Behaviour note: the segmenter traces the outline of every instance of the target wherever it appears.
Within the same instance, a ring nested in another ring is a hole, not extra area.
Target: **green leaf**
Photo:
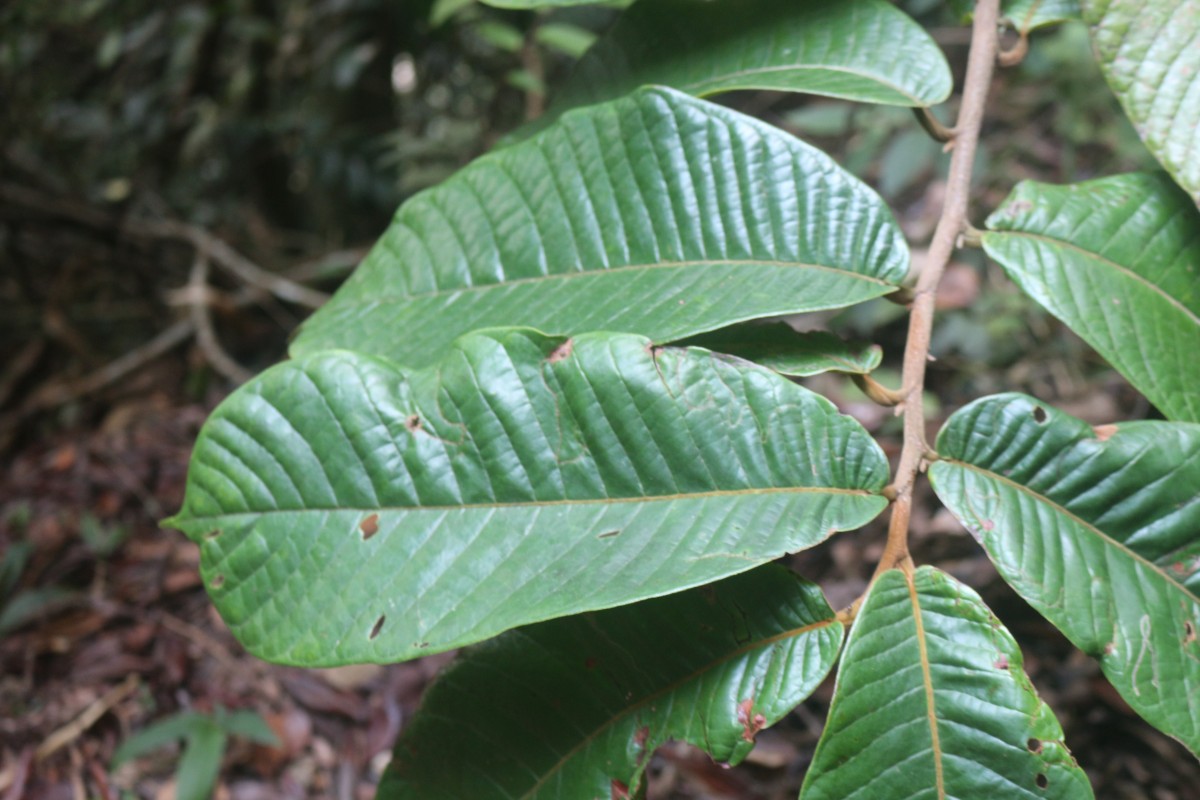
[[[439,677],[400,740],[376,796],[381,800],[440,798],[598,798],[637,796],[651,752],[669,739],[686,741],[705,749],[717,762],[738,763],[752,749],[755,732],[780,720],[813,691],[836,661],[844,630],[816,586],[777,566],[771,565],[714,585],[626,607],[557,620],[511,632],[469,651]]]
[[[1001,0],[1001,17],[1009,23],[1013,29],[1027,34],[1036,29],[1047,26],[1081,19],[1080,0]],[[973,16],[974,8],[974,0],[950,0],[949,4],[957,16],[964,22],[969,22]]]
[[[929,106],[945,101],[954,85],[949,67],[939,47],[920,25],[885,0],[811,0],[781,3],[776,0],[642,0],[632,6],[581,60],[546,115],[548,121],[566,109],[616,98],[646,84],[663,84],[700,97],[736,90],[780,90],[810,93],[858,101],[903,106]]]
[[[257,712],[245,710],[227,712],[222,709],[218,709],[216,720],[219,727],[227,733],[236,736],[258,743],[270,746],[276,746],[280,744],[279,739],[269,725]]]
[[[154,723],[139,731],[121,744],[112,757],[111,768],[115,769],[128,761],[142,756],[148,753],[187,738],[195,731],[203,727],[210,722],[207,716],[194,712],[187,711],[177,713]]]
[[[1023,671],[1021,652],[1012,637],[974,591],[933,567],[922,567],[913,573],[890,569],[873,582],[848,636],[829,717],[801,791],[802,800],[853,798],[1092,798],[1087,778],[1062,742],[1062,729]]]
[[[877,345],[858,342],[848,342],[830,333],[822,331],[797,332],[785,323],[745,325],[692,337],[681,343],[739,357],[766,367],[787,377],[803,377],[831,371],[865,375],[877,368],[882,360],[882,349]]]
[[[1002,16],[1009,21],[1014,29],[1027,33],[1042,27],[1081,19],[1080,0],[1006,0],[1002,5]]]
[[[337,350],[278,365],[240,389],[216,410],[201,432],[191,464],[183,511],[169,522],[201,544],[201,573],[232,632],[253,652],[269,660],[316,666],[359,661],[394,662],[475,642],[519,625],[670,593],[735,574],[867,522],[885,507],[886,458],[864,429],[826,400],[768,371],[698,350],[652,347],[644,337],[589,333],[568,341],[517,328],[464,336],[437,366],[409,373],[374,357]]]
[[[517,52],[521,50],[525,43],[524,35],[521,31],[512,25],[491,20],[479,22],[474,28],[475,32],[484,40],[498,49],[510,52]]]
[[[608,5],[612,3],[605,3],[600,0],[480,0],[485,4],[500,8],[526,10],[586,5]]]
[[[429,15],[429,21],[431,26],[436,28],[444,24],[465,8],[474,5],[475,0],[435,0]]]
[[[564,23],[548,23],[538,27],[534,35],[537,42],[572,58],[579,58],[593,45],[596,39],[596,35],[590,31],[575,25]]]
[[[1200,754],[1200,491],[1200,424],[1160,422],[1135,422],[1093,429],[1085,423],[1023,395],[1009,394],[982,399],[953,414],[937,440],[939,459],[929,473],[939,497],[984,546],[1006,581],[1082,650],[1100,660],[1101,667],[1125,700],[1150,722]]]
[[[847,306],[894,291],[908,270],[908,252],[896,222],[879,197],[826,156],[781,131],[724,108],[659,87],[571,113],[538,136],[479,159],[441,186],[423,193],[403,205],[383,238],[333,299],[306,322],[292,348],[293,356],[338,347],[383,355],[414,368],[433,363],[459,334],[496,325],[526,325],[555,334],[617,329],[665,342],[757,317]]]
[[[176,800],[210,800],[219,774],[228,736],[210,717],[201,717],[203,723],[190,732],[176,772]]]
[[[1023,181],[986,223],[995,231],[983,234],[983,247],[1029,295],[1088,342],[1170,419],[1200,422],[1200,384],[1194,368],[1200,348],[1200,215],[1188,198],[1163,175],[1134,173],[1064,186]]]
[[[1089,24],[1093,43],[1102,71],[1149,150],[1196,202],[1200,205],[1200,0],[1082,0],[1085,21]]]

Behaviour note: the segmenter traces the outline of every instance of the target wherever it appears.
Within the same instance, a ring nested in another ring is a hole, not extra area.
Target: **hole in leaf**
[[[1184,621],[1184,644],[1189,644],[1197,640],[1197,635],[1196,628],[1190,620]]]
[[[1039,425],[1045,422],[1047,418],[1047,413],[1041,406],[1035,406],[1032,415],[1035,420]]]
[[[1042,749],[1042,742],[1036,738],[1029,738],[1026,744],[1029,751],[1036,753],[1040,753]]]
[[[212,580],[210,584],[213,589],[217,589],[221,587],[224,583],[226,579],[223,574],[217,574]]]
[[[364,541],[368,540],[378,532],[379,526],[378,522],[379,514],[372,514],[361,521],[359,527],[363,536]]]
[[[414,432],[422,428],[420,416],[413,414],[406,418],[404,424],[406,429],[411,432]]]
[[[386,615],[381,615],[374,624],[368,636],[369,640],[374,640],[379,634],[386,620]]]
[[[1035,779],[1035,782],[1039,789],[1044,789],[1048,787],[1048,779],[1046,775],[1042,773],[1038,773]]]

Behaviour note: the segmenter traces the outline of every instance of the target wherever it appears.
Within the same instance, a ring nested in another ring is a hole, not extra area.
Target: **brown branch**
[[[210,365],[233,383],[239,384],[247,382],[254,375],[236,361],[223,349],[218,340],[211,319],[208,292],[209,259],[202,250],[197,249],[187,288],[189,312],[197,343]]]
[[[266,270],[239,253],[222,240],[201,228],[173,221],[126,223],[134,232],[156,237],[179,239],[190,243],[214,263],[229,271],[248,284],[266,291],[282,299],[312,308],[319,308],[329,299],[328,295]]]
[[[936,290],[966,224],[972,170],[988,93],[996,60],[999,31],[999,0],[978,0],[975,10],[971,44],[947,183],[945,203],[931,243],[928,258],[916,284],[903,365],[904,423],[904,442],[894,482],[896,500],[892,505],[887,543],[875,575],[897,566],[911,566],[908,550],[908,534],[914,483],[930,450],[925,438],[925,420],[922,397],[934,315]]]

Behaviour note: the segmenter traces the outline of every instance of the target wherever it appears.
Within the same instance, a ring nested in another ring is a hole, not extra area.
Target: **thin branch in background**
[[[230,272],[247,284],[257,287],[288,301],[311,308],[319,308],[329,299],[329,295],[310,288],[280,275],[267,271],[236,251],[225,242],[201,228],[173,221],[130,223],[128,229],[161,238],[178,239],[188,242],[214,263]]]
[[[246,382],[252,377],[252,373],[237,362],[222,348],[216,336],[211,319],[210,310],[208,277],[209,271],[209,258],[205,251],[197,249],[191,271],[186,294],[190,317],[198,345],[210,365],[233,383],[240,384]]]
[[[894,482],[896,499],[892,506],[887,543],[874,576],[897,566],[912,567],[908,549],[908,534],[913,490],[917,475],[932,452],[925,438],[925,415],[922,401],[926,368],[928,362],[937,288],[966,224],[972,169],[997,56],[999,33],[999,0],[979,0],[975,7],[971,43],[958,120],[956,124],[945,201],[930,247],[928,257],[916,284],[903,363],[904,424],[903,445]]]

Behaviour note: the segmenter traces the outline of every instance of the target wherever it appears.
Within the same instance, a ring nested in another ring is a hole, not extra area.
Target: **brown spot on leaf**
[[[422,425],[420,417],[416,413],[406,418],[404,424],[406,429],[410,432],[415,432],[421,429]]]
[[[212,580],[210,584],[213,589],[217,589],[221,587],[224,583],[226,579],[223,574],[217,574]]]
[[[374,640],[379,635],[386,620],[386,615],[381,615],[374,624],[368,636],[369,640]]]
[[[359,527],[363,535],[364,541],[368,540],[379,531],[379,514],[372,514],[362,520]]]
[[[216,538],[220,536],[222,531],[218,529],[210,532],[205,535],[205,538],[210,540]]]
[[[1182,576],[1187,574],[1190,570],[1183,562],[1177,561],[1172,564],[1170,568],[1177,574]]]
[[[1105,645],[1103,653],[1106,657],[1115,653],[1117,649],[1115,642],[1110,642]]]
[[[989,532],[995,529],[995,523],[991,520],[985,520],[982,524],[983,530]]]
[[[1002,654],[994,661],[994,666],[996,669],[1007,670],[1009,667],[1009,661],[1006,655]]]
[[[611,800],[630,800],[630,793],[628,785],[616,779],[612,779],[610,784],[611,790]]]
[[[1029,738],[1026,744],[1029,751],[1035,753],[1040,753],[1042,750],[1042,742],[1036,738]]]
[[[1112,424],[1093,426],[1093,431],[1097,439],[1102,442],[1109,440],[1118,430],[1117,426]]]
[[[1041,406],[1035,406],[1032,412],[1032,416],[1038,424],[1044,423],[1047,419],[1047,413]]]
[[[752,715],[754,697],[744,699],[737,706],[737,720],[743,727],[742,738],[748,742],[753,742],[756,734],[767,726],[764,715],[757,713]]]
[[[569,357],[573,350],[573,339],[568,339],[552,351],[547,358],[547,363],[555,363],[563,360]]]
[[[649,737],[650,730],[648,726],[642,726],[635,731],[634,740],[635,745],[640,749],[644,749]]]
[[[618,536],[622,532],[619,530],[612,530],[599,534],[597,538],[602,539],[610,538]]]
[[[1183,639],[1185,645],[1193,643],[1197,640],[1197,634],[1195,626],[1189,619],[1184,622],[1184,630],[1185,634]]]

